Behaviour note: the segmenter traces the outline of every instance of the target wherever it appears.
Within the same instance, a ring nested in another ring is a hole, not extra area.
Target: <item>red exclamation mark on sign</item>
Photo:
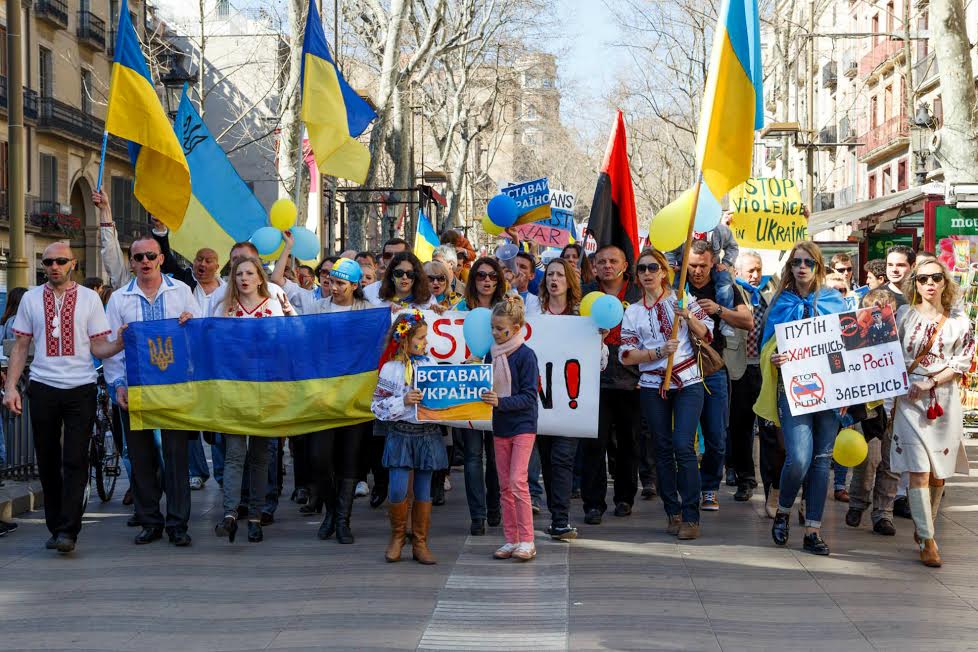
[[[580,365],[579,361],[571,359],[566,362],[564,372],[566,385],[569,399],[569,405],[571,409],[576,409],[578,405],[577,400],[580,389]]]

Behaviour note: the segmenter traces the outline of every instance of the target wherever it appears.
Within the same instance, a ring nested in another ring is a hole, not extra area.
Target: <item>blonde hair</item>
[[[909,304],[914,305],[921,303],[924,298],[917,292],[916,283],[917,276],[920,268],[927,265],[938,265],[945,276],[944,286],[941,296],[941,303],[945,312],[949,312],[960,299],[961,291],[960,287],[952,281],[950,273],[946,265],[939,258],[925,258],[916,262],[911,272],[903,281],[901,289]]]
[[[800,250],[810,256],[816,262],[816,267],[813,271],[814,277],[810,291],[817,294],[825,285],[826,275],[824,258],[818,245],[812,241],[801,241],[794,246],[786,260],[782,271],[776,294],[772,299],[772,305],[779,295],[786,290],[799,294],[791,264],[796,252]]]
[[[450,281],[453,275],[447,264],[438,260],[431,260],[423,264],[423,266],[425,273],[431,273],[444,275],[446,278],[446,284],[450,286]],[[450,287],[445,289],[447,290],[451,288]]]
[[[505,317],[511,320],[514,324],[522,326],[525,322],[525,307],[522,299],[517,295],[510,295],[495,304],[492,309],[492,317]]]
[[[238,304],[240,299],[240,295],[236,281],[236,272],[242,264],[249,263],[254,265],[260,280],[260,284],[257,289],[258,295],[267,298],[271,297],[268,287],[269,281],[261,262],[258,258],[249,256],[235,259],[232,264],[230,272],[227,292],[223,304],[223,310],[226,315],[230,315],[232,311]]]
[[[652,257],[660,267],[660,269],[663,273],[663,277],[661,282],[662,296],[666,297],[673,291],[672,284],[673,280],[672,270],[664,253],[656,249],[650,247],[643,250],[636,259],[636,264],[642,259],[648,257]],[[636,281],[638,276],[636,271]]]
[[[896,312],[897,304],[894,294],[890,291],[882,288],[878,288],[867,293],[863,298],[862,303],[862,307],[869,308],[879,305],[889,306],[894,313]]]

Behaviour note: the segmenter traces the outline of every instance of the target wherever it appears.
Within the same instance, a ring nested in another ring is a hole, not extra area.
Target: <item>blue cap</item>
[[[347,281],[354,284],[359,283],[362,278],[362,270],[359,264],[352,260],[347,258],[341,258],[334,263],[330,273],[330,277]]]

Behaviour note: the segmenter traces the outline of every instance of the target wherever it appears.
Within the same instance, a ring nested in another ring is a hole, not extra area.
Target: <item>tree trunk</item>
[[[930,0],[930,18],[931,24],[930,41],[934,46],[936,58],[940,72],[944,123],[940,131],[941,145],[937,154],[943,166],[945,181],[949,183],[978,181],[978,115],[976,111],[976,95],[969,40],[967,34],[964,4],[962,0]]]
[[[297,165],[300,161],[299,153],[301,144],[301,126],[299,118],[300,99],[301,45],[305,16],[308,9],[308,0],[289,0],[288,12],[289,30],[292,40],[287,81],[282,99],[278,157],[279,197],[295,199],[296,177],[302,170]],[[298,223],[304,224],[307,211],[307,201],[297,201]]]

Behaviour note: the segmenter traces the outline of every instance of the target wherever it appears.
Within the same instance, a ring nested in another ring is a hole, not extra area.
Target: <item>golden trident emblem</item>
[[[148,343],[151,363],[162,371],[165,371],[174,361],[174,355],[172,341],[172,337],[167,337],[164,344],[161,337],[157,337],[155,342],[151,339],[147,339]]]

